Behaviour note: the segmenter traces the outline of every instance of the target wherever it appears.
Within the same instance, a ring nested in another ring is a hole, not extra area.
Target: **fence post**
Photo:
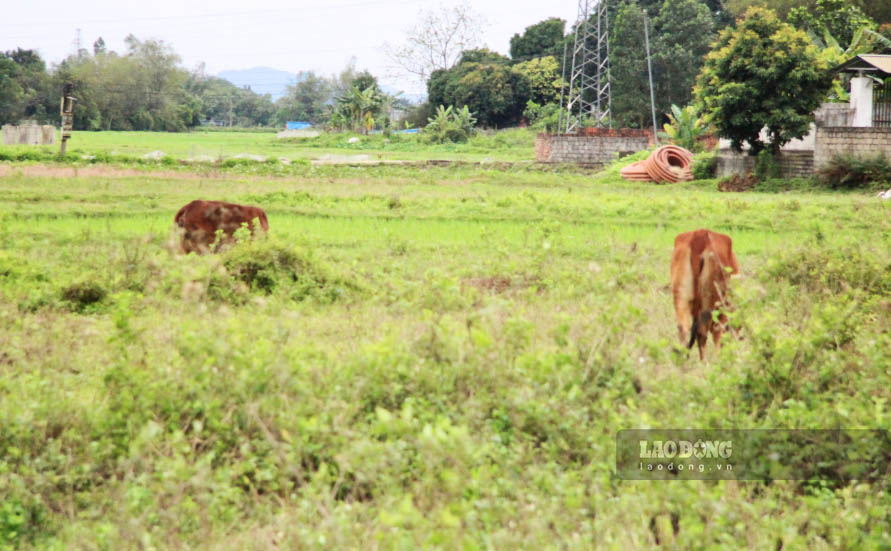
[[[70,137],[73,129],[73,112],[75,99],[72,94],[73,92],[73,84],[66,82],[63,86],[63,90],[60,109],[61,119],[62,124],[61,129],[61,135],[60,156],[64,156],[66,152],[66,147],[67,141]]]

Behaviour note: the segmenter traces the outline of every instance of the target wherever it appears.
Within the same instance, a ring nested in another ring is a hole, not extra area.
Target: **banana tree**
[[[670,138],[673,143],[692,151],[698,146],[697,138],[705,132],[705,126],[702,119],[699,115],[697,108],[692,105],[689,105],[682,109],[676,105],[672,104],[671,109],[672,113],[668,115],[670,122],[664,125],[665,134]]]

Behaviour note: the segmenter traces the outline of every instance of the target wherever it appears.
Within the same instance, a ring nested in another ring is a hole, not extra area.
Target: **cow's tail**
[[[261,210],[259,216],[260,225],[264,232],[268,232],[269,228],[269,225],[267,217],[265,211]]]
[[[691,327],[690,334],[690,338],[686,348],[692,349],[697,337],[699,325],[699,317],[694,317]]]

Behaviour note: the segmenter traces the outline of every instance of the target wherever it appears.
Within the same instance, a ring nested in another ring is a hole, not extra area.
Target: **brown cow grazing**
[[[712,311],[731,308],[727,296],[729,275],[739,273],[737,260],[732,251],[732,242],[729,236],[704,229],[679,234],[675,240],[671,264],[671,281],[680,339],[691,349],[694,341],[698,342],[700,360],[704,357],[703,351],[710,331],[716,346],[720,346],[721,335],[726,326],[727,318],[722,312],[718,317],[719,323],[714,323]]]
[[[221,243],[231,243],[235,241],[233,233],[245,224],[253,236],[254,232],[254,220],[258,218],[261,229],[265,232],[270,228],[265,211],[259,207],[247,206],[217,201],[194,200],[180,209],[173,220],[182,232],[182,248],[185,253],[194,252],[201,254],[208,252],[216,239],[218,230],[222,230],[223,234],[222,242],[217,244],[214,250],[218,250]]]

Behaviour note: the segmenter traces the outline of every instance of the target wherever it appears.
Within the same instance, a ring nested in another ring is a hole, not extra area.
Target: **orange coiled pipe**
[[[658,183],[688,181],[693,179],[691,168],[692,160],[692,153],[684,148],[672,145],[667,145],[654,150],[645,161],[636,162],[624,168],[620,172],[624,179],[632,181],[653,181]]]

